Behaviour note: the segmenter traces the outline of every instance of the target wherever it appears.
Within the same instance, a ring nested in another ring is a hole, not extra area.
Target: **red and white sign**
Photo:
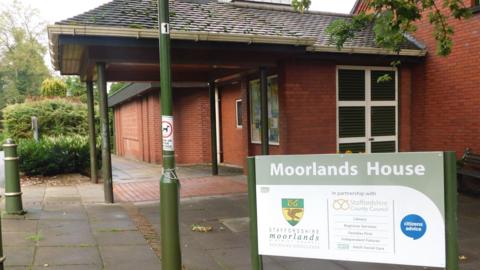
[[[162,129],[163,149],[165,151],[174,151],[174,141],[173,136],[174,132],[173,123],[173,116],[162,116]]]

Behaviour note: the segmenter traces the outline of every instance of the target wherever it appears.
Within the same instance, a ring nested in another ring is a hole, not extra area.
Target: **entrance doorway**
[[[383,67],[365,67],[339,66],[337,69],[337,151],[341,153],[347,152],[360,153],[398,152],[398,73],[395,68]]]

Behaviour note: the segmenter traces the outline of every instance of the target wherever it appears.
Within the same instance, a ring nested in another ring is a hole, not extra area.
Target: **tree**
[[[111,84],[109,92],[109,96],[110,96],[114,94],[125,87],[128,83],[122,82],[116,82]]]
[[[47,97],[65,97],[67,92],[67,87],[66,83],[62,80],[53,78],[48,78],[50,79],[45,79],[42,83],[40,90],[42,96]]]
[[[9,103],[22,102],[26,96],[39,94],[40,85],[44,79],[50,76],[50,73],[44,62],[44,56],[46,52],[46,48],[42,45],[39,40],[41,36],[45,31],[44,23],[36,23],[39,21],[37,11],[28,7],[22,5],[16,0],[9,3],[0,5],[0,101],[0,109]]]
[[[327,29],[330,36],[331,40],[338,48],[342,48],[345,42],[354,37],[356,33],[365,29],[373,24],[376,42],[379,46],[399,52],[402,44],[406,41],[405,35],[412,34],[416,31],[415,23],[427,14],[429,22],[434,26],[433,36],[437,42],[437,54],[444,56],[451,54],[452,44],[452,37],[454,33],[454,28],[447,22],[451,17],[459,20],[467,18],[471,16],[471,11],[465,5],[463,0],[367,0],[363,0],[366,1],[369,12],[362,12],[349,20],[340,19],[333,22]],[[309,7],[309,0],[293,0],[292,4],[298,11]]]

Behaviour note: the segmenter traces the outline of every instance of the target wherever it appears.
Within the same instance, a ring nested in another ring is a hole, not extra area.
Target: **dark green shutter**
[[[350,151],[353,153],[365,153],[366,151],[366,147],[365,143],[341,143],[343,144],[339,144],[339,152],[341,153],[345,153],[346,151]]]
[[[395,101],[395,95],[396,89],[395,85],[396,81],[395,76],[395,71],[371,71],[371,101]],[[378,82],[378,78],[387,74],[391,79],[387,81]]]
[[[365,70],[343,70],[341,69],[337,72],[339,73],[338,77],[339,85],[339,101],[365,101]]]
[[[394,141],[386,141],[382,142],[372,142],[371,145],[371,152],[374,153],[382,153],[395,152],[396,150],[396,142]]]
[[[365,137],[365,107],[339,107],[339,138],[358,137]]]
[[[396,110],[394,106],[376,106],[371,108],[371,132],[372,136],[392,136],[396,135]]]

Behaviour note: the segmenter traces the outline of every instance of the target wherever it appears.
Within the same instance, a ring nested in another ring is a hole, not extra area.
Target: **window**
[[[274,145],[279,145],[279,113],[278,90],[278,76],[271,76],[267,78],[268,106],[269,132],[269,144]],[[257,144],[261,143],[261,119],[260,96],[260,80],[258,79],[256,80],[250,81],[249,85],[250,95],[250,122],[251,142]]]
[[[242,128],[243,119],[242,116],[242,100],[240,99],[238,100],[236,100],[236,127],[238,128]]]
[[[397,152],[397,109],[398,105],[397,98],[397,74],[396,70],[391,68],[353,67],[339,67],[337,73],[337,137],[337,150],[342,153],[349,151],[356,153],[362,153]],[[378,78],[388,73],[391,80],[378,82]]]

